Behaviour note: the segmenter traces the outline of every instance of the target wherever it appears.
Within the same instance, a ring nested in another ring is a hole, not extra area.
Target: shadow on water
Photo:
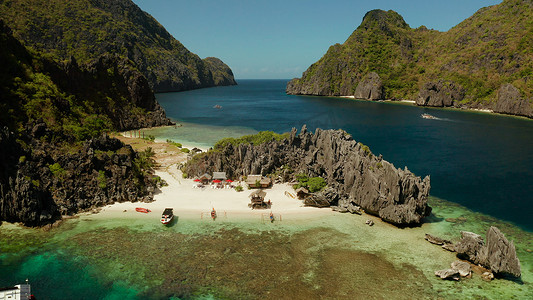
[[[422,223],[438,223],[444,221],[445,219],[441,217],[439,217],[432,212],[429,216],[425,217],[422,219]]]

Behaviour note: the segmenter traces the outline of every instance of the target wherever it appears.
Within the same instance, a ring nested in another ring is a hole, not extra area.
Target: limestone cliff
[[[314,134],[307,131],[305,125],[299,134],[293,129],[289,137],[281,140],[274,140],[256,145],[245,143],[234,145],[230,143],[207,153],[196,156],[184,167],[184,172],[191,176],[198,176],[206,172],[223,171],[231,178],[237,178],[242,175],[257,174],[279,174],[281,180],[289,181],[294,179],[286,173],[291,169],[293,174],[303,173],[311,177],[319,176],[327,181],[328,189],[316,195],[329,205],[348,209],[354,205],[361,206],[366,212],[380,217],[386,221],[399,226],[413,225],[421,222],[422,218],[429,215],[431,209],[427,204],[430,186],[429,176],[422,180],[406,169],[397,169],[390,163],[372,154],[368,147],[353,140],[351,136],[342,130],[317,130]]]
[[[533,17],[533,2],[529,0],[505,0],[500,4],[481,9],[472,16],[446,32],[430,30],[423,26],[416,29],[410,28],[401,16],[393,11],[374,10],[367,13],[361,24],[344,43],[331,46],[320,60],[311,65],[299,78],[295,78],[288,83],[286,90],[287,94],[333,96],[353,96],[362,99],[414,99],[419,106],[450,106],[462,108],[492,109],[496,112],[531,117],[533,113],[533,46],[533,25],[530,21]],[[369,97],[368,83],[364,80],[375,73],[382,82],[383,97]]]

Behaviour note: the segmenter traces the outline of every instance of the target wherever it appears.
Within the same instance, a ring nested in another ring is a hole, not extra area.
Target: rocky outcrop
[[[435,275],[441,278],[441,279],[454,280],[458,280],[462,277],[467,277],[471,275],[472,270],[471,265],[467,262],[466,262],[458,260],[453,262],[452,261],[451,267],[452,268],[435,271]]]
[[[504,84],[499,88],[497,95],[497,100],[493,107],[494,111],[499,113],[508,114],[533,118],[533,103],[523,98],[519,90],[511,84]]]
[[[464,89],[452,82],[447,82],[440,80],[436,82],[429,82],[423,85],[423,86],[420,90],[416,103],[418,106],[422,106],[445,107],[452,106],[456,102],[461,101],[464,97]]]
[[[151,201],[157,184],[147,170],[142,170],[137,162],[139,156],[129,145],[125,145],[118,140],[104,136],[87,141],[82,147],[67,152],[47,140],[47,129],[43,122],[35,125],[28,131],[34,134],[26,137],[30,150],[26,151],[19,146],[11,132],[5,126],[0,132],[1,159],[0,164],[0,221],[20,222],[28,226],[38,226],[52,223],[64,216],[90,210],[116,202],[129,201]]]
[[[376,100],[380,100],[384,99],[383,83],[381,79],[377,73],[371,72],[360,81],[355,91],[354,97],[357,99]]]
[[[497,227],[491,226],[488,231],[486,237],[486,243],[484,243],[482,237],[476,234],[469,232],[461,232],[462,238],[456,245],[455,249],[459,257],[466,259],[476,264],[479,264],[489,269],[496,274],[500,274],[509,275],[517,277],[521,276],[520,262],[516,255],[516,251],[513,241],[509,242]]]
[[[243,175],[256,174],[279,174],[290,168],[296,174],[303,173],[311,177],[323,177],[329,187],[315,197],[320,206],[335,206],[346,209],[359,205],[367,213],[378,216],[386,221],[399,226],[414,225],[420,223],[423,217],[428,216],[431,210],[427,203],[430,186],[429,176],[422,180],[409,171],[396,168],[380,156],[373,155],[368,147],[353,140],[351,136],[342,130],[316,130],[315,134],[308,132],[305,125],[298,135],[294,128],[288,137],[280,141],[273,140],[259,145],[244,143],[236,145],[229,143],[208,153],[195,156],[184,168],[184,172],[190,176],[199,176],[207,172],[224,171],[231,178],[237,178]]]

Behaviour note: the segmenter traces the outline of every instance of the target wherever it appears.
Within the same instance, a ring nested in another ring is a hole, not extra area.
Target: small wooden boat
[[[169,224],[172,221],[174,217],[173,212],[173,208],[165,208],[165,209],[162,215],[161,219],[161,223],[167,225],[165,224]]]
[[[213,208],[211,212],[211,217],[214,221],[217,217],[217,215],[215,209]]]
[[[212,107],[216,109],[220,109],[223,107],[221,106],[217,104],[218,105],[216,105]]]
[[[421,117],[427,119],[437,119],[436,117],[426,113],[422,114],[421,113]]]
[[[137,207],[135,210],[138,212],[144,213],[148,213],[152,211],[146,208]]]

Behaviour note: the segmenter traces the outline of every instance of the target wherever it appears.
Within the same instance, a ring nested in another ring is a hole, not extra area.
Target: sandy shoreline
[[[191,179],[185,179],[177,166],[187,161],[187,155],[178,148],[163,141],[157,141],[152,142],[137,138],[131,138],[123,133],[117,137],[137,150],[142,150],[147,147],[151,147],[155,153],[155,159],[158,164],[155,175],[159,176],[169,184],[155,193],[153,202],[149,203],[137,202],[125,202],[112,204],[102,208],[98,214],[98,218],[114,218],[118,217],[139,218],[158,218],[165,208],[172,207],[176,216],[191,219],[208,217],[213,207],[221,219],[257,219],[268,218],[271,211],[277,219],[281,219],[285,216],[291,216],[291,219],[313,217],[335,213],[329,208],[323,209],[311,207],[304,207],[303,202],[295,197],[294,189],[287,184],[276,184],[271,188],[263,190],[266,192],[265,201],[271,200],[272,204],[271,209],[252,209],[248,207],[250,200],[249,196],[254,190],[247,189],[243,182],[244,191],[238,192],[231,188],[215,189],[210,185],[200,188],[196,187],[196,183]],[[149,208],[152,212],[147,214],[136,212],[137,207]],[[233,182],[234,186],[239,186],[240,182]]]

